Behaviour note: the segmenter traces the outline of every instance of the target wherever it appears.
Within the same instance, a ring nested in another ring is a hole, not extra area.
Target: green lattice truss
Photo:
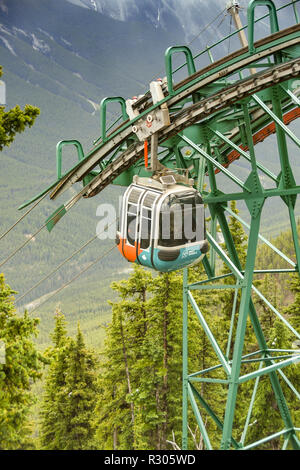
[[[213,448],[202,417],[203,412],[212,419],[220,430],[220,448],[251,449],[281,436],[283,437],[283,449],[290,445],[296,449],[300,448],[297,423],[293,423],[279,378],[294,392],[295,400],[299,400],[300,394],[284,373],[282,369],[300,361],[299,350],[282,350],[270,349],[266,342],[252,298],[254,293],[262,299],[270,309],[292,332],[299,339],[299,334],[253,284],[254,275],[263,272],[275,273],[282,272],[299,272],[300,251],[294,211],[299,188],[296,184],[289,158],[287,140],[291,139],[299,149],[300,141],[288,128],[284,122],[289,110],[300,104],[298,99],[293,92],[296,87],[294,80],[275,85],[268,89],[236,102],[234,106],[198,125],[198,131],[202,138],[197,140],[196,132],[189,138],[184,134],[180,139],[195,152],[192,158],[198,158],[199,166],[205,165],[209,180],[205,201],[209,207],[211,218],[210,230],[207,235],[211,248],[210,258],[204,262],[208,278],[197,283],[189,284],[187,270],[184,274],[183,315],[183,448],[188,448],[188,401],[190,403],[207,449]],[[230,288],[235,290],[231,323],[226,352],[221,350],[193,295],[193,290],[225,289],[229,286],[221,283],[224,276],[215,276],[215,264],[216,254],[227,265],[235,280]],[[263,207],[266,199],[280,196],[288,210],[295,251],[296,263],[289,259],[259,233]],[[261,436],[260,440],[244,446],[260,379],[263,375],[268,376],[282,420],[282,428],[270,436]],[[192,307],[212,346],[216,356],[216,365],[206,370],[190,372],[188,368],[188,305]],[[241,157],[249,161],[251,169],[246,180],[242,181],[231,172],[220,168],[221,172],[240,188],[239,192],[227,194],[219,190],[214,163],[211,158],[216,158],[220,163],[227,164],[226,155],[234,156],[237,151]],[[261,164],[259,152],[255,152],[255,133],[264,127],[270,130],[269,122],[275,123],[276,136],[280,168],[280,172],[276,175]],[[233,425],[239,386],[247,381],[253,381],[253,394],[249,398],[249,407],[243,433],[238,442],[233,438]],[[228,390],[224,420],[217,416],[198,390],[195,383],[221,383]],[[249,230],[248,248],[245,269],[243,270],[227,223],[226,212],[239,219]],[[259,240],[264,242],[290,265],[290,269],[257,271],[255,267],[256,252]],[[246,325],[249,316],[260,350],[244,356]],[[245,201],[250,217],[249,225],[228,209],[227,204],[233,200]],[[292,51],[283,51],[274,58],[277,63],[291,57],[299,56],[300,49],[298,44]],[[242,375],[242,366],[250,360],[257,361],[257,371]],[[217,241],[216,232],[217,222],[221,229],[229,256],[225,252]],[[260,175],[265,175],[272,183],[273,188],[265,189],[262,185]],[[219,368],[223,369],[225,379],[213,378],[213,372]],[[204,172],[198,172],[198,186],[203,190]],[[235,337],[232,337],[232,324],[237,321]],[[239,310],[236,310],[238,292],[241,296]],[[253,117],[255,113],[261,114],[256,123]],[[230,344],[234,344],[232,358],[230,354]],[[237,148],[241,143],[248,153]],[[261,62],[252,66],[262,66]]]

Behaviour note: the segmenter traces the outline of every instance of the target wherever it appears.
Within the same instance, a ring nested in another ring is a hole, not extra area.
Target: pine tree
[[[243,269],[245,267],[247,248],[247,236],[242,225],[234,216],[230,216],[228,225],[240,263]],[[230,326],[231,319],[234,302],[235,290],[233,289],[225,289],[220,294],[220,298],[222,305],[223,340],[222,343],[225,348]],[[234,284],[235,280],[234,275],[224,279],[224,284]],[[238,215],[239,212],[236,206],[236,201],[231,201],[231,208],[232,212]],[[223,262],[222,274],[226,274],[230,272],[229,267]],[[236,312],[239,311],[241,296],[239,291],[237,298],[236,307]],[[233,336],[234,338],[235,332],[236,322],[234,322]],[[233,345],[232,343],[230,350],[231,358],[233,351]],[[227,249],[224,243],[223,248]]]
[[[290,323],[299,334],[300,332],[300,277],[299,273],[294,273],[296,274],[291,275],[289,286],[290,290],[294,295],[294,300],[289,306],[284,309],[284,314],[288,316],[288,320]]]
[[[51,336],[54,346],[48,349],[45,354],[50,365],[45,382],[45,389],[41,411],[41,422],[40,439],[42,448],[50,450],[59,449],[59,443],[57,437],[57,428],[61,419],[59,411],[57,407],[57,395],[58,391],[65,387],[66,382],[67,360],[69,342],[69,338],[67,338],[66,323],[64,316],[58,309],[55,315],[55,326],[53,334]]]
[[[113,449],[126,450],[136,448],[136,413],[134,401],[134,395],[137,389],[138,369],[137,365],[141,358],[141,349],[148,326],[149,319],[147,294],[153,278],[150,273],[139,266],[135,266],[133,272],[128,280],[112,283],[112,289],[119,293],[121,299],[117,302],[111,302],[112,308],[112,321],[108,328],[103,356],[99,384],[101,390],[96,411],[96,418],[95,423],[97,446],[102,449]]]
[[[91,423],[96,403],[97,394],[96,365],[95,354],[86,348],[80,327],[78,328],[76,339],[70,341],[68,352],[66,379],[65,388],[58,390],[57,399],[63,418],[59,431],[60,448],[67,450],[82,450],[89,449],[92,444],[93,432]]]
[[[23,111],[18,105],[12,109],[5,111],[5,106],[0,106],[0,151],[3,150],[4,146],[9,146],[13,141],[17,133],[23,132],[26,127],[31,127],[34,123],[40,111],[37,107],[26,104]],[[2,68],[0,65],[0,78],[2,75]]]
[[[11,449],[30,448],[34,445],[30,439],[31,428],[28,418],[31,406],[34,402],[34,398],[31,389],[32,383],[41,377],[41,369],[43,358],[37,351],[33,339],[37,334],[38,319],[31,319],[26,311],[23,316],[17,315],[13,302],[15,293],[5,282],[3,274],[0,274],[0,340],[5,344],[5,360],[3,364],[0,363],[0,449]]]
[[[134,396],[134,401],[136,409],[136,424],[135,428],[137,449],[168,449],[167,439],[171,438],[171,431],[177,432],[179,422],[178,418],[181,414],[181,368],[182,304],[182,280],[181,273],[160,274],[154,278],[150,287],[151,296],[148,306],[148,327],[141,346],[140,359],[137,363],[139,381],[137,385],[138,388]]]
[[[224,353],[227,352],[228,360],[232,360],[235,342],[236,330],[241,299],[241,289],[236,293],[236,289],[228,289],[220,291],[221,313],[219,320],[220,330],[220,337],[219,344]],[[253,384],[247,382],[239,386],[235,412],[234,425],[233,429],[235,439],[239,440],[241,435],[247,414]],[[248,238],[244,230],[242,224],[233,216],[230,215],[228,225],[239,261],[242,270],[245,268],[247,254]],[[248,315],[245,333],[243,355],[258,349],[256,340],[249,316]],[[241,370],[243,374],[250,373],[255,366],[250,365],[242,365]],[[235,285],[236,281],[235,276],[230,276],[224,279],[224,285],[228,284]],[[239,212],[236,206],[236,201],[231,201],[231,209],[234,214],[238,215]],[[229,268],[224,262],[221,272],[224,274],[231,272]],[[231,328],[231,340],[229,334]],[[235,304],[235,311],[232,310]],[[224,243],[225,251],[227,248]],[[230,339],[230,344],[227,343]],[[225,394],[223,396],[225,400]]]
[[[64,316],[59,313],[56,317],[56,324],[52,338],[54,342],[54,348],[49,354],[51,362],[46,382],[44,399],[42,411],[41,436],[42,448],[50,450],[84,450],[93,447],[93,432],[91,424],[97,396],[96,360],[93,352],[86,348],[79,325],[75,341],[66,336]]]
[[[252,426],[249,427],[247,439],[250,442],[257,440],[263,435],[268,435],[283,427],[283,423],[269,377],[265,376],[260,378],[251,421]],[[259,301],[260,311],[259,317],[262,327],[269,349],[292,349],[295,336],[287,327],[270,309],[267,305]],[[283,314],[294,328],[299,331],[300,297],[300,285],[299,276],[297,272],[291,279],[290,287],[295,296],[294,302],[290,306],[283,309]],[[280,297],[277,280],[273,281],[267,273],[260,282],[260,286],[263,294],[276,307]],[[300,414],[300,409],[294,394],[288,385],[280,378],[281,386],[294,422],[295,423],[299,422]],[[300,382],[300,376],[299,367],[295,364],[284,369],[283,371],[290,383],[295,385]],[[281,449],[284,438],[280,437],[264,444],[261,448],[275,450]],[[274,351],[273,356],[280,354]]]
[[[153,276],[143,268],[137,266],[129,279],[113,284],[113,288],[120,293],[121,299],[112,304],[112,321],[107,330],[107,336],[101,364],[100,384],[101,390],[96,412],[97,418],[95,422],[97,444],[100,449],[134,449],[138,450],[151,449],[170,449],[168,442],[173,439],[173,432],[176,441],[180,443],[181,435],[182,375],[182,272],[160,274]],[[190,368],[195,371],[200,370],[200,365],[211,366],[212,360],[211,347],[201,335],[202,330],[195,315],[190,311],[189,328]],[[198,295],[211,314],[210,307],[215,303],[212,296],[208,302],[206,295]],[[190,419],[191,425],[195,427],[195,421],[191,412]],[[207,400],[214,401],[214,397],[210,395]],[[201,354],[204,346],[204,355]]]

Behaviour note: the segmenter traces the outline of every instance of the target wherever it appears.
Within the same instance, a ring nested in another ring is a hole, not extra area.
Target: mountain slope
[[[33,128],[18,136],[12,146],[1,153],[0,187],[1,191],[1,234],[21,215],[16,209],[19,205],[46,187],[55,180],[55,147],[57,142],[63,139],[77,139],[81,141],[86,152],[99,134],[99,112],[94,110],[104,96],[119,95],[129,96],[147,90],[148,84],[145,77],[163,64],[163,52],[170,43],[170,35],[163,31],[156,31],[153,49],[150,40],[155,28],[137,23],[128,25],[87,11],[65,2],[5,0],[1,2],[0,17],[0,52],[7,92],[7,108],[28,103],[38,106],[42,112]],[[21,251],[2,267],[10,285],[21,294],[26,291],[94,235],[99,218],[95,216],[99,202],[111,203],[118,207],[118,197],[124,188],[110,187],[95,199],[81,202],[50,235],[44,230]],[[76,283],[74,289],[67,289],[35,312],[41,319],[41,330],[47,333],[56,303],[63,299],[62,308],[69,317],[78,319],[79,310],[86,326],[101,322],[101,311],[108,311],[107,300],[111,295],[108,284],[124,270],[128,269],[128,264],[115,252]],[[113,244],[114,240],[96,240],[87,249],[30,294],[22,301],[25,305],[57,289]],[[60,203],[46,200],[1,242],[0,263],[42,225],[46,219]],[[64,170],[75,163],[76,153],[69,148],[64,153]],[[144,49],[149,49],[150,60],[145,60]],[[118,109],[107,113],[111,119]],[[127,53],[131,48],[132,52],[129,57]]]
[[[226,12],[226,7],[229,2],[225,0],[184,0],[184,1],[172,0],[66,0],[71,3],[115,19],[126,22],[131,21],[138,21],[150,24],[158,28],[160,27],[166,30],[171,29],[175,26],[183,29],[185,34],[185,39],[188,43],[196,36],[203,27],[211,23],[214,18],[221,12]],[[222,21],[222,14],[217,24],[219,27],[206,30],[206,38],[207,44],[211,44],[228,33],[229,21]],[[248,0],[240,0],[239,2],[241,9],[240,13],[244,24],[246,24],[246,8],[248,4]],[[281,27],[283,27],[288,21],[292,8],[291,6],[290,11],[286,10],[281,16]],[[274,0],[275,6],[280,7],[285,3],[281,0]],[[265,13],[266,9],[262,8],[258,8],[259,16]],[[264,29],[264,35],[269,24],[265,23],[259,29]]]
[[[3,67],[3,79],[6,83],[8,107],[30,103],[41,108],[41,114],[33,127],[17,137],[11,148],[4,150],[0,156],[1,222],[0,235],[20,216],[17,207],[56,180],[55,159],[55,147],[57,142],[64,139],[78,139],[86,152],[99,134],[100,122],[98,108],[102,98],[113,95],[127,97],[145,92],[153,78],[164,75],[164,51],[169,46],[186,42],[186,18],[193,13],[193,23],[198,25],[197,33],[204,28],[208,21],[219,13],[202,2],[192,2],[195,8],[182,13],[184,2],[168,2],[174,6],[169,15],[160,10],[160,21],[156,23],[151,20],[157,6],[166,7],[167,1],[145,1],[142,9],[139,1],[132,2],[132,10],[118,10],[120,14],[114,20],[112,7],[117,4],[97,0],[98,11],[91,7],[86,0],[38,0],[0,0],[0,62]],[[2,267],[10,285],[22,294],[95,234],[97,222],[96,210],[99,203],[112,203],[117,209],[119,196],[125,188],[111,186],[95,198],[81,201],[57,226],[50,235],[45,231]],[[110,313],[106,301],[112,295],[108,284],[131,267],[116,251],[67,289],[46,303],[34,313],[41,317],[42,343],[46,345],[52,314],[58,302],[73,328],[79,318],[84,319],[84,325],[90,332]],[[41,300],[65,283],[113,244],[113,240],[96,241],[79,256],[27,296],[19,307]],[[4,239],[0,241],[0,263],[42,225],[46,219],[73,191],[69,191],[62,200],[53,202],[45,199],[38,208]],[[274,226],[277,231],[283,228],[288,216],[282,202],[278,201],[276,221],[273,216],[274,210],[266,210],[263,230]],[[209,29],[191,46],[205,48],[207,42],[215,41],[214,29]],[[258,147],[268,167],[268,149],[277,147],[273,137]],[[76,156],[73,149],[69,148],[64,153],[63,168],[66,169],[75,163]],[[232,165],[232,172],[242,175],[247,171],[241,160]],[[229,21],[226,17],[216,34],[228,32]],[[108,108],[108,121],[120,112],[118,108]],[[297,169],[297,179],[300,175],[297,153],[293,152],[293,164]],[[201,15],[195,15],[197,6],[201,5]],[[228,52],[223,49],[217,50],[220,55]],[[90,338],[99,345],[98,336],[94,339]]]
[[[110,95],[130,96],[145,91],[152,76],[163,67],[163,54],[168,45],[177,41],[181,42],[184,32],[178,28],[174,31],[166,31],[148,24],[136,22],[124,23],[86,9],[80,8],[65,1],[57,1],[41,0],[37,2],[33,0],[2,0],[2,6],[6,5],[6,11],[0,10],[0,45],[10,52],[10,60],[4,59],[3,65],[22,78],[60,96],[70,98],[92,113],[93,107],[88,100],[98,103],[103,96]]]

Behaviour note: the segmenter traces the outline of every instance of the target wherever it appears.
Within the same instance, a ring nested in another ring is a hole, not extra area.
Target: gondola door
[[[123,252],[126,259],[131,262],[135,262],[140,251],[138,240],[139,236],[138,232],[139,230],[139,224],[140,202],[144,194],[145,190],[132,186],[128,192],[125,199],[125,205],[123,209],[121,209],[125,211],[124,225],[123,227],[124,231]]]
[[[137,261],[141,264],[148,267],[153,268],[152,259],[152,255],[154,234],[155,226],[154,228],[155,214],[155,207],[156,202],[161,195],[161,192],[151,190],[147,190],[140,201],[140,207],[138,229],[139,234],[138,241],[139,251],[137,257]]]

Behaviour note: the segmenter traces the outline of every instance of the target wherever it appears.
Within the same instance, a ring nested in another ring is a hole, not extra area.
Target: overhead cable
[[[0,264],[0,268],[5,264],[13,257],[22,249],[34,238],[46,227],[49,223],[50,222],[56,218],[61,212],[65,210],[65,206],[62,206],[58,211],[54,213],[50,219],[46,219],[48,220],[33,234],[22,244],[17,248],[1,263]]]
[[[15,303],[17,303],[31,292],[37,287],[52,276],[55,273],[64,265],[72,259],[92,242],[110,226],[118,219],[115,219],[114,221],[109,224],[104,228],[102,232],[98,233],[94,236],[92,237],[85,243],[75,251],[55,268],[53,270],[40,280],[23,294],[15,300]]]
[[[48,191],[37,201],[36,201],[34,205],[29,209],[8,229],[0,236],[0,240],[1,240],[15,227],[38,205],[41,201],[45,198],[49,191]]]
[[[83,269],[75,276],[69,281],[55,291],[42,302],[35,307],[34,309],[30,310],[30,313],[32,313],[39,308],[50,299],[52,298],[64,289],[66,288],[72,283],[76,280],[89,269],[97,263],[111,252],[115,247],[115,245],[113,245],[108,251],[98,257],[85,268]]]

